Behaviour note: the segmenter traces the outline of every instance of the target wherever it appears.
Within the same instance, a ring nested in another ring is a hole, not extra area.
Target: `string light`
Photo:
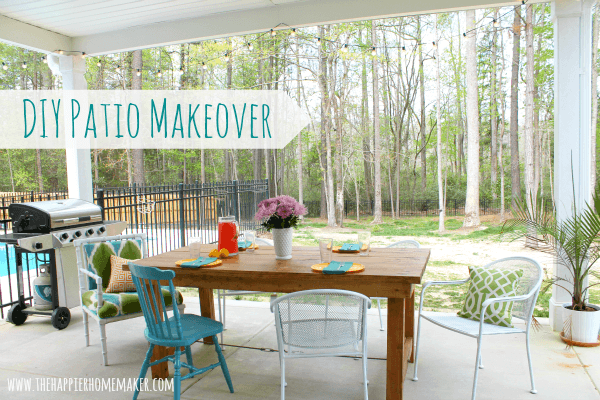
[[[276,34],[276,33],[273,28],[270,30],[270,34],[273,38]]]
[[[100,60],[99,59],[96,65],[99,67],[101,67],[102,64]]]
[[[406,47],[404,46],[402,46],[401,50],[402,54],[406,54],[407,52]]]
[[[23,61],[22,65],[21,65],[23,69],[26,69],[27,68],[27,64],[26,61]]]
[[[319,37],[317,37],[317,43],[320,44],[321,44],[321,38]]]
[[[253,44],[250,42],[248,42],[247,45],[249,51],[252,51],[253,49]]]
[[[120,73],[121,71],[120,67],[118,65],[116,68],[116,73]]]
[[[342,48],[340,50],[341,52],[346,53],[348,52],[348,44],[344,44]]]
[[[373,46],[371,52],[372,55],[375,56],[376,56],[377,52],[376,47]]]
[[[207,70],[207,66],[204,61],[203,63],[202,61],[202,68],[203,70]]]
[[[84,58],[85,59],[87,55],[85,52],[82,52],[82,58]]]
[[[158,69],[157,75],[159,78],[162,77],[162,73],[160,69]]]
[[[59,50],[58,52],[60,55],[64,54],[64,51],[63,50]]]
[[[493,21],[493,26],[496,28],[500,27],[500,22],[494,18]]]
[[[42,58],[42,62],[46,64],[47,64],[48,61],[46,56],[43,56]]]
[[[295,37],[296,35],[296,29],[294,28],[292,28],[290,35],[291,37]]]
[[[224,60],[225,62],[229,62],[230,58],[230,56],[229,52],[226,52],[225,55]]]
[[[139,69],[138,68],[136,74],[138,77],[141,76],[141,70]]]
[[[437,44],[434,40],[432,43],[434,49],[437,49]]]
[[[2,64],[3,71],[4,69],[5,71],[8,70],[8,65],[6,65],[3,61]]]

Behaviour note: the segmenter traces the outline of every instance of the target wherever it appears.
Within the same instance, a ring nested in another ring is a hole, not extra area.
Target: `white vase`
[[[293,228],[284,228],[282,229],[273,229],[272,232],[275,252],[276,254],[276,259],[281,260],[287,260],[292,258],[292,236]]]
[[[565,303],[563,306],[563,321],[567,321],[567,317],[571,322],[571,340],[583,343],[597,343],[600,327],[600,307],[588,304],[589,307],[593,308],[598,311],[574,311],[565,307],[571,306],[571,303]],[[565,332],[565,337],[568,337],[568,332]]]

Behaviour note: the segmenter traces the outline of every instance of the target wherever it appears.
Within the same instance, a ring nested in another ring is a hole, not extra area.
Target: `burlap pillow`
[[[109,293],[136,292],[135,286],[132,280],[131,271],[123,271],[123,265],[128,263],[130,261],[138,261],[136,260],[131,260],[112,255],[110,257],[111,273],[108,286],[104,292]]]

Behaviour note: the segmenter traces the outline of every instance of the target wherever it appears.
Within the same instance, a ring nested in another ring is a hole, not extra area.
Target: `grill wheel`
[[[53,311],[51,319],[53,327],[59,330],[66,328],[69,324],[71,316],[69,309],[65,307],[58,307]]]

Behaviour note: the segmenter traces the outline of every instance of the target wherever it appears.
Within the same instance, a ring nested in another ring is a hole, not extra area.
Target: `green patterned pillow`
[[[471,281],[463,307],[457,316],[479,321],[480,319],[482,304],[489,298],[493,298],[515,296],[519,281],[523,274],[523,270],[509,270],[475,267],[469,267]],[[501,303],[494,303],[487,308],[484,322],[500,326],[511,327],[513,302],[503,302]]]

